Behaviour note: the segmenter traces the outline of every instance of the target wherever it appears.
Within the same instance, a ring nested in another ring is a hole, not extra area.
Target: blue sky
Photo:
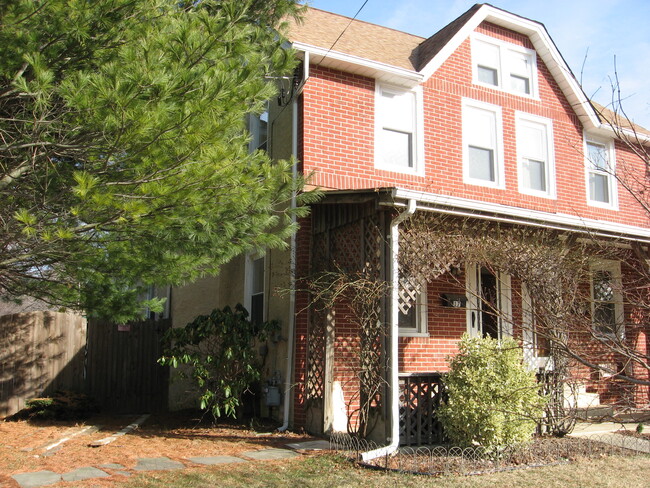
[[[611,81],[617,71],[624,101],[623,106],[628,116],[640,125],[650,128],[650,50],[650,2],[646,0],[495,0],[488,2],[495,6],[530,19],[543,23],[566,61],[576,77],[582,84],[586,94],[604,105],[610,104],[612,99]],[[369,0],[357,18],[424,37],[430,36],[467,10],[476,2],[467,0]],[[313,7],[352,17],[363,4],[365,0],[307,0]]]

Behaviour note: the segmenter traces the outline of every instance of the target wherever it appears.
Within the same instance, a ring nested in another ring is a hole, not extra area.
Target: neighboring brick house
[[[497,224],[511,228],[544,229],[556,233],[558,239],[616,241],[621,249],[643,252],[650,241],[648,214],[629,192],[624,190],[608,169],[625,159],[627,171],[645,175],[643,162],[618,141],[581,89],[543,25],[486,4],[478,4],[428,39],[309,8],[302,23],[290,25],[289,40],[302,62],[294,80],[285,81],[277,104],[272,101],[268,115],[251,125],[256,148],[268,137],[267,149],[274,158],[298,157],[297,171],[310,176],[309,184],[324,190],[324,197],[301,224],[288,252],[272,251],[265,256],[249,256],[225,268],[220,279],[174,292],[171,309],[187,315],[187,300],[197,300],[197,293],[206,293],[205,305],[244,300],[259,316],[281,319],[284,331],[266,351],[265,377],[288,386],[278,409],[269,411],[291,425],[317,432],[348,429],[395,441],[409,383],[416,389],[435,388],[434,374],[443,371],[462,334],[512,335],[521,340],[532,368],[552,369],[531,327],[525,328],[532,300],[518,279],[479,263],[464,263],[419,286],[403,279],[398,272],[400,232],[413,216],[424,215],[481,223],[490,232]],[[325,307],[303,289],[308,277],[334,268],[351,273],[368,273],[391,284],[374,312],[388,334],[360,332],[345,299]],[[630,266],[616,261],[594,262],[594,308],[602,318],[596,327],[616,329],[635,312],[623,304],[615,287]],[[385,380],[377,391],[367,392],[369,366]],[[634,405],[648,406],[648,389],[639,386],[631,394]],[[648,338],[638,329],[632,338],[640,354],[647,356]],[[489,294],[499,315],[487,313],[479,301]],[[621,393],[604,387],[596,392],[615,402]],[[628,372],[642,381],[649,379],[646,372],[634,369]],[[361,418],[361,404],[370,405],[372,417]],[[602,362],[620,368],[612,356],[603,356]],[[278,295],[273,290],[293,288],[290,294]]]

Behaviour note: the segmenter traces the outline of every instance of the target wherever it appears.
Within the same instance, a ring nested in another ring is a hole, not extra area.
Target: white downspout
[[[296,294],[295,290],[296,280],[296,235],[293,233],[290,240],[290,278],[289,311],[287,346],[287,357],[285,379],[284,400],[283,423],[277,430],[282,432],[288,429],[290,416],[291,402],[294,352],[295,320],[295,306]],[[292,176],[294,184],[298,176],[297,158],[298,154],[298,93],[296,93],[292,102],[292,155],[294,158],[294,163],[292,167]],[[305,53],[303,81],[307,81],[309,74],[309,53]],[[294,190],[291,200],[291,208],[296,209],[296,194]],[[293,214],[291,223],[296,224],[296,218]]]
[[[399,356],[398,343],[399,331],[398,327],[399,315],[398,301],[399,283],[399,267],[398,263],[399,249],[399,224],[412,216],[417,208],[415,199],[409,199],[407,208],[392,221],[390,229],[391,235],[391,308],[390,331],[390,349],[389,364],[390,368],[389,381],[391,407],[390,412],[391,430],[390,443],[386,446],[370,451],[362,453],[362,460],[367,461],[382,456],[389,455],[396,451],[399,445]]]

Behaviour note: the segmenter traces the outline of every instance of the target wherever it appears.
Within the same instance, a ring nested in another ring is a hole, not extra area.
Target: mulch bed
[[[274,423],[245,425],[229,422],[213,423],[210,417],[195,411],[184,411],[150,416],[139,428],[107,445],[100,447],[89,447],[90,443],[111,435],[134,421],[139,415],[117,416],[99,415],[80,422],[65,420],[34,420],[0,421],[0,486],[18,486],[9,476],[17,473],[49,470],[59,473],[65,473],[80,467],[116,463],[131,469],[137,464],[137,458],[165,456],[188,465],[187,457],[224,455],[237,456],[244,452],[272,448],[286,448],[287,443],[314,440],[310,436],[288,432],[280,433],[274,429],[278,426]],[[46,447],[83,429],[88,426],[101,426],[97,431],[78,435],[57,447],[48,451]],[[109,486],[114,477],[91,481],[90,486]],[[85,486],[78,482],[73,486]],[[63,487],[67,484],[56,484]]]

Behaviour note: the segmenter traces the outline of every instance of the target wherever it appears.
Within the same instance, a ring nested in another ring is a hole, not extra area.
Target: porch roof
[[[415,200],[417,210],[514,224],[532,226],[584,234],[591,236],[619,239],[627,241],[650,243],[650,228],[630,225],[603,220],[583,218],[579,216],[560,213],[552,213],[505,205],[425,192],[410,190],[397,187],[385,187],[354,190],[342,190],[326,191],[321,204],[366,203],[375,200],[378,206],[398,208],[406,208],[410,200]]]

